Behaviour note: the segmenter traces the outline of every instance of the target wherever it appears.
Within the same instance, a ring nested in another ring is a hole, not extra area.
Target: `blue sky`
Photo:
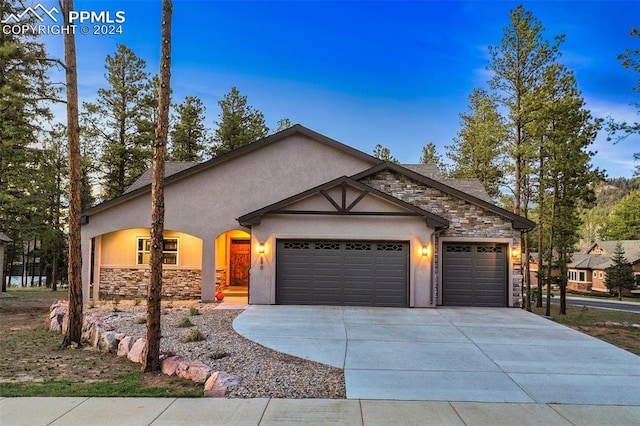
[[[467,110],[468,96],[475,87],[488,88],[488,45],[500,45],[504,27],[509,25],[509,11],[521,3],[544,25],[546,39],[565,33],[561,61],[575,72],[580,89],[593,115],[631,121],[640,119],[632,102],[640,102],[640,94],[631,90],[640,76],[624,69],[615,57],[627,48],[640,49],[640,39],[628,36],[632,26],[640,26],[640,2],[628,1],[464,1],[374,1],[284,1],[236,2],[174,0],[172,85],[174,102],[181,102],[186,95],[200,96],[207,108],[207,125],[213,127],[219,111],[217,102],[235,85],[251,106],[263,112],[271,129],[283,117],[369,153],[379,143],[385,146],[403,163],[418,162],[424,144],[434,142],[442,156],[460,128],[459,114]],[[159,61],[160,5],[159,1],[75,1],[75,10],[126,12],[121,35],[77,35],[79,87],[81,101],[92,101],[99,87],[105,87],[104,60],[122,42],[147,62],[149,72],[158,73]],[[631,152],[640,151],[640,136],[633,136],[617,145],[607,141],[603,130],[592,148],[598,151],[593,163],[613,177],[632,177],[634,165]],[[44,37],[50,56],[62,57],[62,37],[53,35]],[[43,4],[51,7],[57,2],[46,0]]]

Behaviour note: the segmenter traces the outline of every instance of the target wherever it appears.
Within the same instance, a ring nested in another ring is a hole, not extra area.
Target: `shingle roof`
[[[640,261],[640,240],[599,241],[599,240],[582,252],[572,254],[573,261],[567,265],[571,268],[580,269],[597,269],[602,270],[612,265],[612,257],[616,247],[617,243],[621,243],[625,253],[625,257],[629,262],[633,264]],[[597,246],[605,251],[601,254],[590,254]]]
[[[441,180],[443,179],[440,171],[436,165],[432,163],[426,164],[402,164],[402,166],[406,168],[429,178],[437,180]]]
[[[629,262],[633,263],[640,260],[640,240],[620,240],[604,241],[598,240],[584,252],[589,253],[597,246],[601,247],[606,253],[605,254],[611,257],[615,251],[617,243],[620,243],[625,253],[625,257]]]
[[[493,203],[493,201],[482,184],[478,179],[460,178],[450,179],[452,178],[443,178],[441,173],[437,166],[431,162],[427,164],[402,164],[402,166],[416,173],[444,183],[449,186],[488,202]]]
[[[187,169],[199,164],[198,162],[169,162],[169,161],[165,163],[165,178],[173,175]],[[126,194],[135,190],[151,184],[152,182],[153,169],[149,168],[128,188],[123,192]]]
[[[600,255],[592,255],[581,253],[575,253],[572,255],[573,261],[566,266],[577,269],[604,269],[610,260],[610,256]]]

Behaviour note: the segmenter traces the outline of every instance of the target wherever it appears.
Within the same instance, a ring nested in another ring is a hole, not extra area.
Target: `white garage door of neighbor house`
[[[336,241],[278,240],[276,247],[276,300],[278,304],[376,306],[408,307],[408,262],[409,246],[408,242],[364,241]]]
[[[470,306],[503,307],[507,305],[507,246],[503,244],[455,242],[457,243],[443,243],[442,305],[451,306]]]

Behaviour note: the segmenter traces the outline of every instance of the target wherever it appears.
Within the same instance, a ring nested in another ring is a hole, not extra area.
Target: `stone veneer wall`
[[[496,238],[502,238],[513,239],[513,246],[520,247],[521,239],[520,231],[513,229],[511,221],[480,207],[404,176],[388,171],[384,171],[360,180],[365,184],[446,219],[450,222],[449,228],[437,236],[435,244],[434,257],[434,270],[438,275],[438,257],[439,237]],[[513,274],[512,281],[514,305],[519,306],[522,294],[523,271],[519,262],[513,262]]]
[[[100,299],[104,298],[111,299],[114,295],[118,295],[124,299],[145,299],[147,292],[147,287],[150,280],[150,269],[146,268],[101,268],[100,273]],[[197,269],[163,269],[163,283],[162,296],[178,300],[201,299],[201,270]]]

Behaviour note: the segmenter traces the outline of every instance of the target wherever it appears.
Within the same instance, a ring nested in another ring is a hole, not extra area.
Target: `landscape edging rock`
[[[133,362],[142,363],[147,350],[147,343],[146,338],[139,336],[128,336],[118,332],[111,326],[105,323],[100,315],[96,313],[86,313],[83,318],[82,339],[103,353],[112,353],[121,357],[126,357]],[[239,384],[239,377],[225,372],[215,371],[208,365],[200,361],[189,361],[180,356],[172,355],[165,355],[161,361],[161,371],[168,376],[176,376],[196,382],[204,382],[204,395],[210,397],[225,397],[228,386]],[[45,327],[50,331],[66,334],[68,327],[68,300],[59,300],[52,304],[45,322]]]

